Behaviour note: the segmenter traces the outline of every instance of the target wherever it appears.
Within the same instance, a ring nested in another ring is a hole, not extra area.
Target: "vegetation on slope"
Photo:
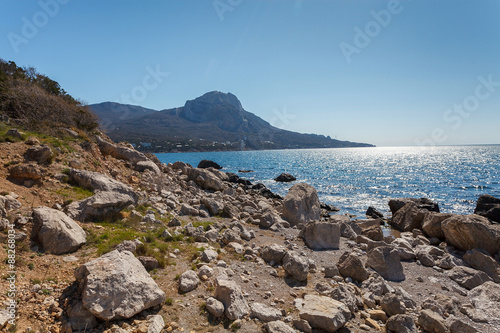
[[[61,128],[71,128],[75,130],[92,131],[98,127],[98,120],[95,114],[85,105],[71,96],[55,81],[46,76],[39,73],[32,67],[24,68],[17,66],[15,62],[0,60],[0,115],[8,116],[15,124],[29,130],[49,134],[55,134]]]

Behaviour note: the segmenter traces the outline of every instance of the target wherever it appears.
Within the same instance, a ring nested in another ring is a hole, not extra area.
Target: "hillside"
[[[139,149],[153,152],[172,151],[212,150],[267,149],[314,148],[369,147],[373,145],[332,139],[321,135],[304,134],[283,130],[275,127],[259,117],[245,110],[238,99],[233,94],[213,91],[195,99],[187,101],[183,107],[158,111],[134,106],[108,102],[90,105],[91,109],[101,118],[101,125],[109,136],[116,141],[127,141],[137,145]],[[151,143],[151,147],[140,146],[141,142]]]

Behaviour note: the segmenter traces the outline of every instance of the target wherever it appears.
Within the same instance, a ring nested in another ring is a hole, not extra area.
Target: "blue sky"
[[[216,90],[235,94],[246,109],[279,127],[299,132],[323,134],[339,139],[371,143],[382,146],[448,144],[500,143],[500,0],[469,1],[453,0],[384,1],[372,0],[317,1],[219,0],[136,1],[76,0],[0,1],[0,57],[23,66],[33,66],[57,81],[72,95],[90,104],[106,101],[127,102],[155,109],[176,107],[209,91]]]

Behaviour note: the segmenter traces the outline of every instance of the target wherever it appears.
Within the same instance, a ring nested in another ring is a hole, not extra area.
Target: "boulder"
[[[233,281],[228,280],[221,277],[216,279],[216,283],[215,298],[224,304],[224,313],[229,320],[234,320],[242,318],[250,313],[250,309],[243,295],[239,286]]]
[[[468,298],[472,303],[476,310],[482,313],[488,318],[488,322],[498,329],[500,329],[500,284],[489,281],[473,289],[468,292]]]
[[[486,282],[491,281],[491,278],[485,273],[481,271],[475,270],[475,269],[463,266],[455,266],[448,273],[449,277],[463,287],[469,290],[481,285]]]
[[[263,322],[267,322],[279,320],[282,316],[281,310],[277,309],[261,303],[256,302],[251,304],[250,303],[251,314],[249,315],[253,318],[256,318]]]
[[[319,199],[316,190],[310,185],[303,183],[298,183],[291,187],[283,201],[283,210],[282,217],[289,222],[292,226],[305,224],[309,222],[315,221],[320,219],[320,214],[321,212]]]
[[[224,304],[213,297],[209,297],[206,301],[206,308],[209,314],[211,314],[213,317],[218,318],[222,317],[224,313]]]
[[[218,253],[214,250],[210,249],[207,249],[203,251],[200,257],[201,261],[208,263],[214,260],[218,257]]]
[[[308,247],[314,250],[326,250],[337,249],[339,248],[341,228],[339,223],[324,222],[315,221],[317,222],[313,222],[307,223],[301,233],[301,236]]]
[[[282,263],[283,259],[284,256],[287,251],[285,247],[284,246],[273,243],[261,247],[260,254],[261,257],[264,261],[268,263],[273,262],[278,265]]]
[[[388,332],[401,333],[417,333],[419,332],[412,317],[409,315],[403,314],[399,314],[389,318],[386,325]]]
[[[204,159],[200,161],[197,167],[200,168],[204,169],[207,168],[213,168],[219,170],[223,168],[217,163],[210,160],[209,160]]]
[[[201,199],[201,203],[207,208],[211,216],[214,216],[219,215],[223,212],[224,206],[225,205],[221,202],[210,198],[205,197]]]
[[[366,266],[370,267],[380,274],[384,279],[391,281],[402,281],[406,279],[404,273],[397,250],[389,246],[380,246],[369,251]]]
[[[455,215],[447,219],[442,222],[442,227],[445,237],[447,243],[461,250],[466,251],[477,248],[486,250],[490,255],[494,255],[500,251],[500,224],[492,224],[487,218],[474,214],[472,215]]]
[[[451,333],[478,333],[478,331],[472,326],[454,316],[450,316],[446,319],[446,323],[449,328]]]
[[[79,186],[95,191],[109,191],[116,192],[128,195],[135,200],[137,200],[137,195],[132,188],[125,184],[100,173],[91,171],[74,169],[70,169],[69,174],[70,179]]]
[[[309,268],[309,262],[307,258],[300,256],[297,252],[293,251],[289,251],[285,253],[283,260],[283,267],[286,273],[293,278],[298,281],[306,281],[307,279]]]
[[[200,281],[196,272],[192,270],[188,270],[181,275],[179,279],[179,290],[184,293],[190,292],[191,291],[195,289],[199,285]]]
[[[6,133],[5,135],[10,137],[18,139],[22,139],[25,134],[17,129],[9,129]],[[3,119],[2,120],[3,122]]]
[[[136,163],[135,169],[140,172],[144,172],[144,171],[148,170],[158,175],[161,174],[161,170],[160,169],[153,161],[149,160],[145,161],[140,161]]]
[[[75,331],[80,331],[89,330],[94,328],[98,326],[97,318],[89,311],[85,307],[81,301],[80,301],[68,310],[68,318],[72,328]]]
[[[264,327],[265,328],[267,333],[296,333],[296,331],[292,328],[283,322],[281,321],[272,321],[265,324]]]
[[[210,266],[204,265],[200,267],[198,273],[198,277],[202,277],[205,276],[208,278],[212,277],[214,273],[214,271]]]
[[[10,194],[8,194],[4,196],[0,194],[0,208],[1,216],[5,217],[7,215],[5,215],[7,211],[14,210],[18,209],[22,207],[22,204]]]
[[[467,251],[463,257],[463,260],[468,263],[472,267],[482,271],[486,273],[495,283],[500,283],[500,264],[492,257],[484,251],[477,249],[472,249],[474,250]]]
[[[78,224],[65,214],[63,212],[47,207],[39,207],[33,210],[33,226],[31,236],[32,239],[38,242],[45,251],[54,254],[62,254],[74,252],[86,242],[86,236],[85,232]]]
[[[112,218],[116,216],[116,214],[130,205],[135,203],[135,201],[130,195],[113,191],[102,191],[86,199],[70,203],[65,209],[66,213],[71,217],[76,220],[84,222],[91,221],[100,221]]]
[[[387,293],[381,298],[380,303],[381,308],[387,315],[389,317],[399,314],[405,314],[406,312],[406,307],[398,295],[391,293]]]
[[[356,289],[354,285],[345,283],[340,283],[334,287],[330,293],[329,296],[333,299],[343,303],[347,306],[352,313],[357,312],[359,308],[363,308],[363,300],[360,294],[359,289]]]
[[[293,175],[286,173],[282,173],[277,177],[273,179],[277,182],[291,182],[296,180],[296,176],[295,178]]]
[[[136,258],[141,262],[141,263],[147,271],[150,271],[155,269],[159,267],[159,263],[157,259],[153,257],[145,256],[140,256]]]
[[[419,198],[421,199],[413,198],[399,198],[397,199],[391,199],[389,202],[389,206],[391,211],[393,215],[400,209],[410,202],[415,203],[419,209],[422,209],[439,213],[439,208],[438,204],[434,202],[427,198]]]
[[[432,333],[448,333],[449,331],[447,326],[443,317],[437,313],[433,311],[425,309],[421,311],[418,319],[418,324],[426,331]]]
[[[365,215],[374,219],[382,218],[385,216],[380,211],[375,208],[371,206],[369,206],[365,214]]]
[[[31,163],[27,164],[19,164],[8,167],[9,173],[9,177],[16,179],[26,179],[35,181],[39,181],[44,175],[43,170],[37,165]]]
[[[392,227],[400,231],[411,231],[414,229],[421,229],[422,223],[425,213],[425,211],[419,208],[418,209],[418,205],[412,202],[409,202],[395,213],[389,223]]]
[[[326,332],[335,332],[346,324],[351,317],[351,313],[349,309],[345,304],[325,296],[305,295],[304,298],[304,303],[299,313],[300,318],[308,321],[311,327],[323,330]]]
[[[182,203],[181,205],[180,214],[181,215],[198,216],[199,214],[199,210],[186,203]]]
[[[435,237],[439,239],[445,239],[444,233],[442,229],[442,222],[448,218],[453,216],[453,214],[440,213],[430,212],[426,212],[423,219],[422,225],[422,229],[428,237]]]
[[[261,214],[258,214],[254,217],[256,218],[260,221],[259,226],[265,229],[267,229],[276,224],[283,224],[284,222],[289,223],[285,221],[274,211],[272,210],[267,210]]]
[[[165,327],[165,323],[163,317],[160,315],[151,315],[147,317],[148,321],[148,328],[147,333],[161,333]]]
[[[489,219],[496,222],[500,223],[500,199],[494,197],[490,195],[481,195],[478,199],[474,214],[480,215]]]
[[[104,140],[100,137],[96,136],[97,142],[98,140],[98,145],[100,150],[103,155],[110,155],[115,158],[131,162],[134,165],[141,161],[148,161],[149,159],[142,153],[132,148],[121,146],[108,142]]]
[[[222,180],[213,173],[205,169],[195,168],[187,169],[188,180],[193,180],[196,184],[202,188],[207,190],[220,191],[224,190],[226,186],[224,184]]]
[[[375,241],[382,241],[384,238],[383,231],[380,225],[381,224],[377,225],[376,225],[365,228],[362,229],[361,235],[365,236]]]
[[[45,145],[36,145],[31,147],[26,151],[25,155],[27,159],[33,160],[37,162],[39,164],[46,164],[50,163],[53,156],[53,153],[49,146]]]
[[[85,307],[97,317],[103,320],[109,320],[129,318],[146,309],[163,303],[166,298],[164,293],[147,272],[139,260],[129,251],[120,252],[115,250],[79,267],[75,272],[75,277],[79,284],[79,288],[82,293],[82,300]]]
[[[343,277],[350,277],[355,280],[361,282],[369,278],[369,273],[366,269],[365,266],[359,257],[351,252],[344,252],[340,258],[337,264],[338,269],[340,273]]]

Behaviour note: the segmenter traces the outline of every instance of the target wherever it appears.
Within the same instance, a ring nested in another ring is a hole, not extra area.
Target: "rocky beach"
[[[367,206],[367,218],[354,218],[321,203],[314,187],[304,183],[294,183],[285,197],[274,194],[265,185],[250,182],[206,160],[197,167],[181,162],[162,164],[154,155],[138,152],[129,145],[114,143],[102,133],[87,134],[69,129],[62,130],[59,136],[39,136],[10,128],[0,146],[0,189],[1,239],[5,250],[0,253],[2,269],[0,327],[7,332],[159,332],[432,332],[439,333],[498,332],[500,328],[500,199],[486,195],[480,196],[474,215],[442,214],[437,203],[425,198],[395,198],[387,202],[392,214],[386,216]],[[384,236],[382,225],[389,225],[399,232],[399,237]],[[7,305],[16,304],[14,312]]]

